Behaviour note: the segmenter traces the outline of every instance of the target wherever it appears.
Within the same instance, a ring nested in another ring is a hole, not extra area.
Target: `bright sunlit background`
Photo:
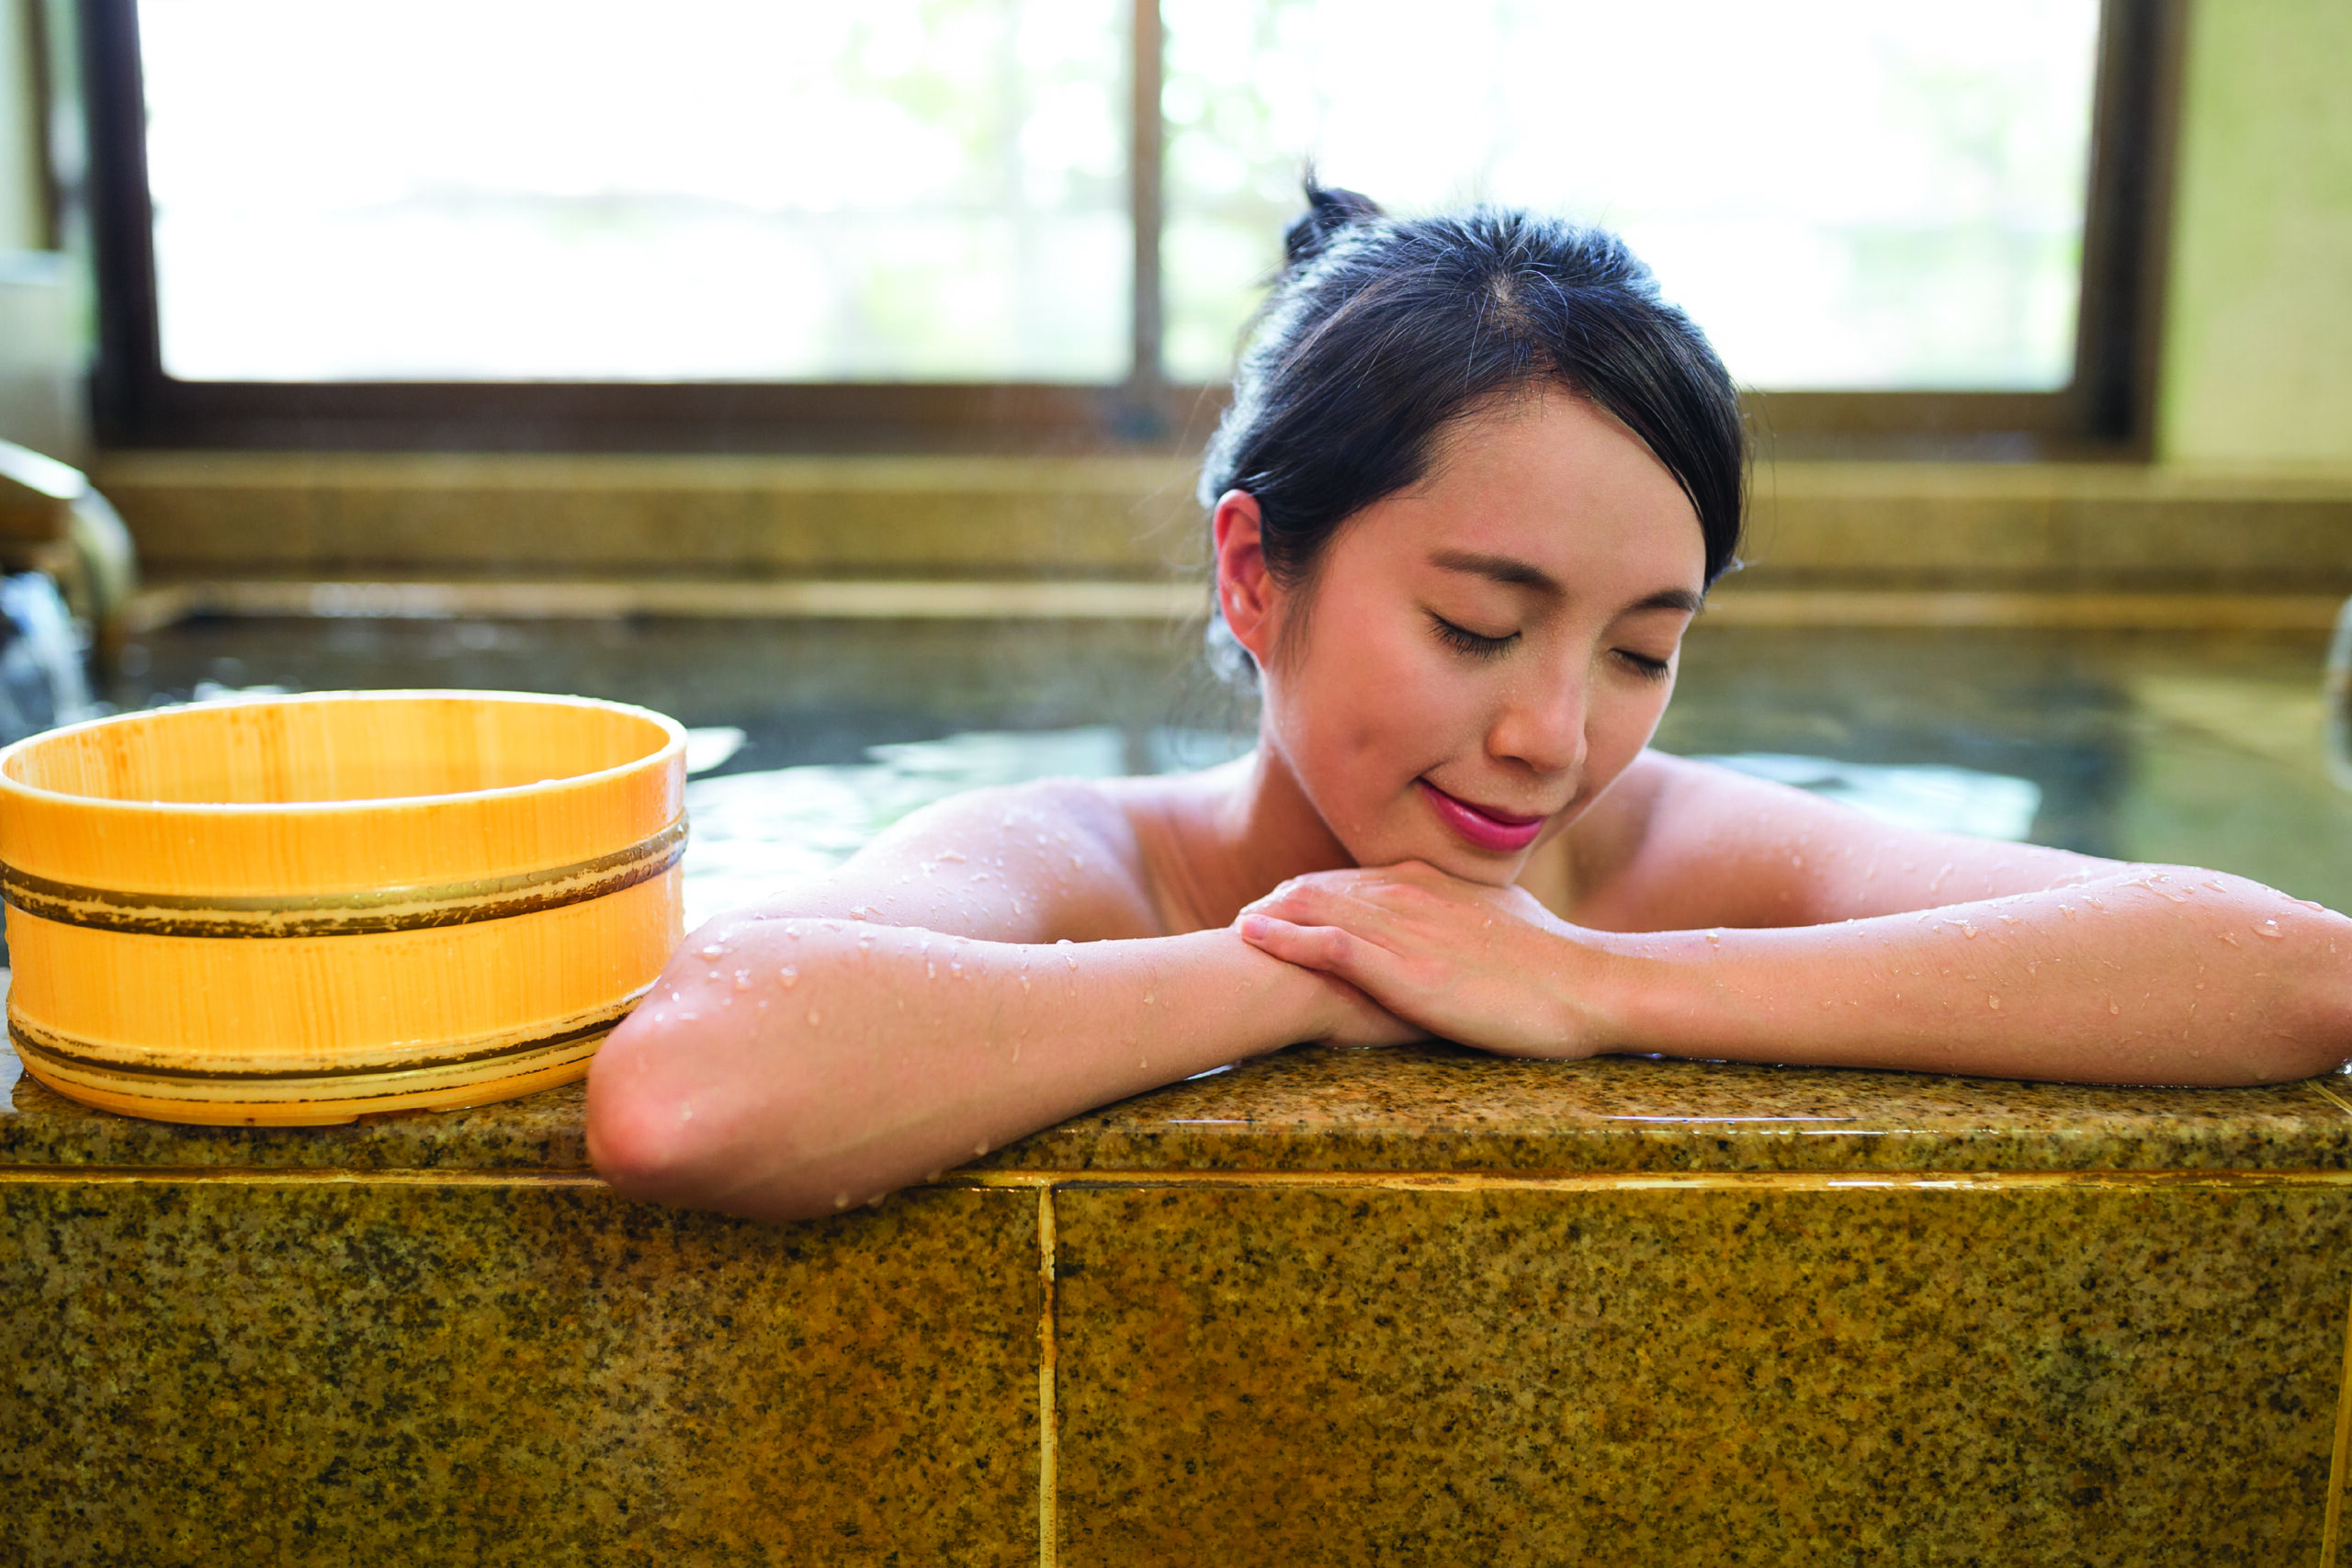
[[[1126,0],[676,0],[659,8],[576,0],[145,0],[141,7],[164,368],[182,379],[1118,380],[1131,368]],[[1621,228],[1750,385],[1786,389],[2053,389],[2071,375],[2098,17],[2097,0],[1997,0],[1891,6],[1873,0],[1654,0],[1638,7],[1578,0],[1165,0],[1164,372],[1180,381],[1221,379],[1296,199],[1303,163],[1406,211],[1483,197],[1550,209]]]

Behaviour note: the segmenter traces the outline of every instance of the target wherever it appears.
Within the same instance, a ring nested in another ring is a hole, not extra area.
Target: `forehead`
[[[1502,400],[1450,427],[1440,439],[1430,472],[1419,484],[1365,509],[1365,543],[1422,556],[1445,550],[1510,556],[1541,567],[1564,582],[1619,583],[1639,580],[1643,592],[1673,586],[1700,589],[1704,571],[1704,543],[1695,510],[1673,476],[1638,437],[1605,411],[1560,389]]]

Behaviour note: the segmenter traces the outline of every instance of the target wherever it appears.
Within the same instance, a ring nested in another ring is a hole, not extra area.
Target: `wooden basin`
[[[110,1111],[184,1122],[318,1124],[382,1111],[479,1105],[579,1077],[604,1036],[650,987],[682,934],[684,729],[660,714],[598,701],[488,693],[400,692],[288,696],[154,710],[55,730],[0,750],[0,874],[14,973],[7,1025],[28,1071],[63,1095]]]

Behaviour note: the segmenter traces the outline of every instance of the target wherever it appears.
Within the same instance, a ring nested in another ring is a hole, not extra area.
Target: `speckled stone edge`
[[[1447,1045],[1377,1052],[1298,1047],[1135,1097],[1033,1134],[967,1168],[967,1172],[1451,1171],[1471,1173],[2053,1170],[2352,1170],[2352,1089],[2321,1080],[2240,1089],[2123,1089],[1640,1058],[1552,1063],[1507,1060]],[[586,1172],[584,1085],[469,1110],[392,1114],[326,1128],[198,1127],[139,1121],[79,1107],[16,1072],[15,1055],[0,1050],[0,1167]]]

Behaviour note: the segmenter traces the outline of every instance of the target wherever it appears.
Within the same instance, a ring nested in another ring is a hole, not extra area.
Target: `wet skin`
[[[1260,743],[1251,756],[1202,774],[978,791],[914,816],[829,877],[705,926],[599,1055],[590,1079],[591,1156],[632,1194],[775,1218],[831,1212],[1113,1099],[1302,1039],[1374,1044],[1435,1034],[1501,1053],[1566,1058],[1623,1050],[2094,1081],[2246,1083],[2322,1071],[2352,1055],[2352,921],[2241,879],[1894,828],[1799,792],[1647,751],[1703,582],[1698,521],[1672,475],[1618,422],[1577,398],[1548,391],[1490,408],[1447,432],[1425,480],[1351,517],[1306,583],[1281,584],[1265,570],[1253,498],[1226,495],[1213,517],[1220,606],[1264,682]]]

